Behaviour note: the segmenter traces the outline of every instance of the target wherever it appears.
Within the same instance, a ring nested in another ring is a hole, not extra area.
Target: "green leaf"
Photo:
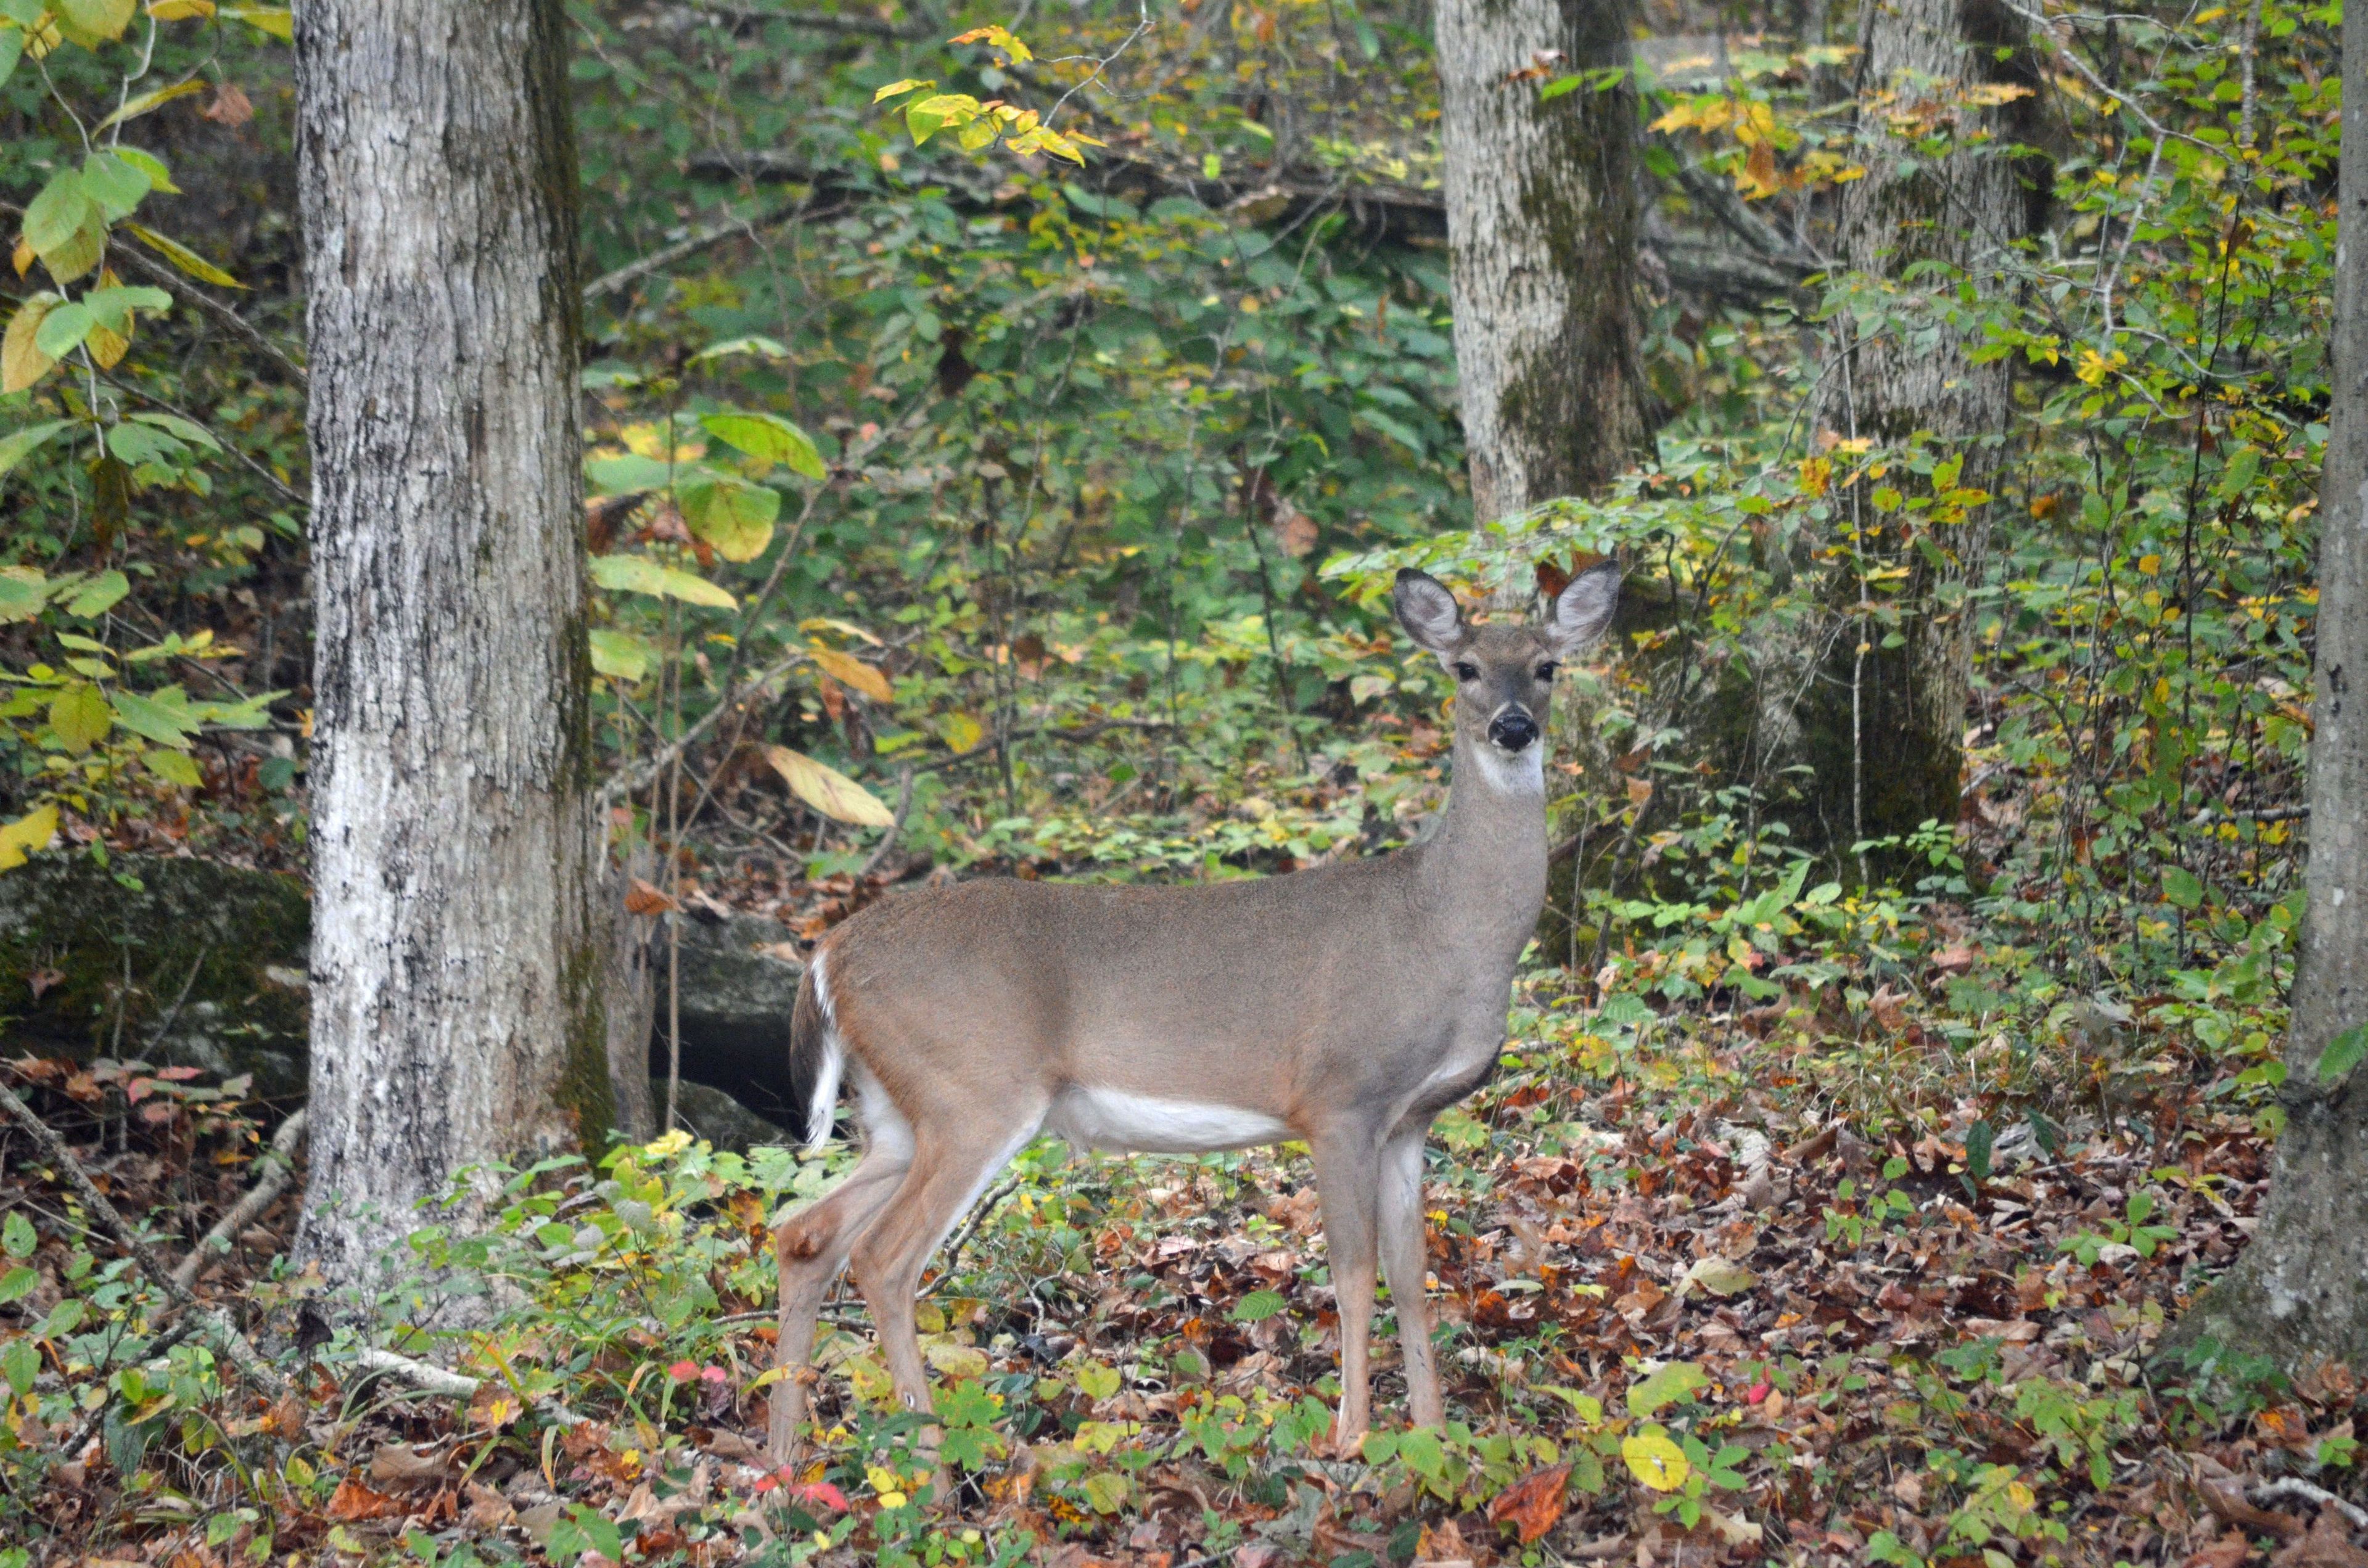
[[[40,1371],[40,1355],[30,1335],[22,1335],[11,1340],[0,1352],[0,1374],[4,1374],[11,1389],[19,1396],[29,1394]]]
[[[128,422],[108,428],[106,434],[106,444],[108,451],[127,464],[136,468],[146,463],[175,464],[187,455],[187,448],[173,437],[150,426]]]
[[[635,682],[643,678],[656,660],[656,651],[643,639],[626,632],[607,629],[595,629],[588,633],[591,663],[595,671],[603,676]]]
[[[795,424],[769,413],[756,411],[711,414],[700,420],[703,429],[745,454],[766,462],[786,465],[801,476],[818,481],[826,478],[827,470],[812,439]]]
[[[1269,1289],[1249,1292],[1237,1302],[1230,1314],[1233,1321],[1242,1323],[1257,1322],[1271,1317],[1283,1311],[1286,1304],[1285,1298],[1279,1293]]]
[[[120,40],[136,12],[138,0],[51,0],[51,7],[70,32],[80,35],[77,41],[92,38],[108,40]]]
[[[81,345],[96,324],[92,312],[82,302],[70,302],[51,310],[43,319],[35,335],[35,347],[52,359],[62,358]]]
[[[675,468],[663,460],[631,453],[593,459],[586,463],[586,472],[593,485],[604,495],[666,489],[675,479]]]
[[[1133,1493],[1131,1483],[1125,1476],[1114,1471],[1099,1471],[1086,1479],[1082,1489],[1087,1501],[1099,1513],[1107,1516],[1116,1514]]]
[[[73,421],[58,420],[24,427],[0,438],[0,475],[4,475],[12,470],[26,457],[53,436],[70,426]],[[10,618],[7,614],[8,596],[6,587],[0,587],[0,621]]]
[[[203,727],[201,716],[192,710],[179,687],[166,687],[147,697],[120,689],[115,696],[115,721],[125,729],[162,745],[177,748],[183,746]]]
[[[61,745],[71,754],[79,755],[107,737],[114,723],[114,713],[104,693],[96,685],[86,681],[67,686],[51,702],[48,716],[50,724]]]
[[[244,290],[247,287],[188,247],[156,232],[136,223],[125,223],[125,231],[156,252],[185,274],[215,286]]]
[[[726,560],[742,562],[757,558],[769,544],[782,500],[780,492],[712,471],[677,486],[677,499],[686,523],[693,534],[710,543]]]
[[[2317,1074],[2321,1085],[2331,1085],[2345,1076],[2368,1055],[2368,1023],[2362,1023],[2344,1030],[2329,1040],[2322,1051],[2317,1065]]]
[[[24,33],[20,28],[0,28],[0,85],[5,85],[13,74],[23,53]]]
[[[0,1224],[0,1245],[11,1258],[22,1259],[31,1256],[38,1243],[37,1233],[27,1217],[20,1212],[11,1211]]]
[[[28,1295],[39,1283],[40,1276],[31,1268],[19,1266],[8,1270],[5,1276],[0,1276],[0,1304],[11,1303]]]
[[[193,759],[183,752],[168,749],[154,749],[143,754],[142,762],[150,771],[167,783],[185,789],[199,789],[203,783],[202,773]]]
[[[82,185],[85,194],[109,222],[128,217],[151,190],[151,182],[145,171],[111,150],[91,153],[83,165]]]
[[[1446,1466],[1446,1457],[1437,1428],[1415,1427],[1398,1435],[1397,1457],[1418,1473],[1433,1479],[1443,1476]]]
[[[902,79],[877,89],[871,102],[877,104],[890,97],[936,85],[935,79]]]
[[[2162,870],[2162,881],[2166,898],[2179,908],[2191,911],[2199,908],[2203,902],[2204,891],[2203,885],[2195,876],[2179,866],[2166,866]]]
[[[593,557],[590,563],[591,577],[600,587],[614,592],[632,592],[660,597],[670,597],[690,604],[727,609],[735,608],[738,601],[725,589],[690,573],[666,566],[646,556],[620,554]]]
[[[1678,1361],[1668,1364],[1629,1387],[1625,1398],[1631,1413],[1640,1417],[1649,1416],[1668,1404],[1686,1398],[1709,1385],[1711,1381],[1700,1366],[1691,1362]]]
[[[787,347],[775,338],[762,335],[748,335],[715,343],[693,355],[689,363],[699,364],[723,358],[752,354],[772,358],[787,358],[791,353]]]
[[[61,283],[77,278],[97,265],[104,249],[105,227],[99,210],[85,190],[79,172],[67,169],[55,175],[26,208],[22,236]]]
[[[125,597],[129,590],[128,579],[121,571],[110,569],[81,585],[64,606],[67,613],[79,619],[96,619]]]
[[[223,451],[222,444],[205,427],[177,415],[141,411],[128,416],[132,420],[164,429],[183,442],[217,453]]]
[[[1087,1361],[1078,1366],[1076,1371],[1076,1380],[1079,1387],[1088,1397],[1098,1401],[1110,1397],[1118,1392],[1121,1381],[1120,1374],[1113,1369],[1101,1362]]]
[[[80,301],[99,324],[119,334],[126,333],[130,324],[130,312],[134,309],[161,312],[169,312],[173,302],[171,295],[163,290],[148,286],[112,286],[89,290]]]

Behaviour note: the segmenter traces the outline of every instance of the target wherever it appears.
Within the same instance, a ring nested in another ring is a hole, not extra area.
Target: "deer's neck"
[[[1547,888],[1547,842],[1543,745],[1510,757],[1485,741],[1459,734],[1453,753],[1449,802],[1439,827],[1423,849],[1423,873],[1441,908],[1452,911],[1461,930],[1510,964],[1526,944],[1544,906]]]

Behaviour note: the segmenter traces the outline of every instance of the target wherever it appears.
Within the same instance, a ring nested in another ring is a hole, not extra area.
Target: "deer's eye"
[[[1535,672],[1536,679],[1542,682],[1551,682],[1559,669],[1555,663],[1549,661],[1538,665]]]
[[[1472,681],[1478,679],[1479,672],[1477,666],[1467,661],[1458,661],[1453,667],[1455,676],[1462,681]]]

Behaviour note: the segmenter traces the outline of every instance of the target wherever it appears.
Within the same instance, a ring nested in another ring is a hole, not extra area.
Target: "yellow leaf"
[[[18,277],[22,278],[28,273],[37,255],[28,242],[20,238],[11,258],[14,269]]]
[[[293,32],[292,12],[290,8],[246,5],[221,6],[218,14],[225,18],[240,20],[270,36],[284,41],[292,41]]]
[[[34,384],[54,366],[55,361],[38,348],[34,338],[44,318],[63,301],[53,294],[42,293],[29,298],[12,319],[0,344],[0,393],[19,392]]]
[[[158,21],[170,21],[185,19],[201,19],[214,16],[216,9],[215,0],[150,0],[149,14]]]
[[[877,702],[887,703],[893,699],[893,690],[885,676],[875,667],[843,652],[816,644],[807,650],[814,662],[834,678]]]
[[[25,863],[29,853],[47,848],[56,835],[58,824],[58,810],[53,804],[44,806],[16,821],[0,827],[0,870],[13,869]]]
[[[875,92],[874,104],[889,97],[936,85],[935,79],[903,79],[882,87]]]
[[[94,324],[85,336],[85,343],[100,369],[111,369],[122,359],[130,346],[128,337],[118,334],[102,325]]]
[[[247,287],[190,249],[165,236],[137,223],[126,222],[120,226],[165,257],[181,271],[202,281],[218,286],[243,290]]]
[[[860,784],[814,759],[784,746],[769,745],[764,748],[766,758],[800,799],[827,817],[861,825],[886,827],[894,823],[894,812]]]
[[[1662,1492],[1672,1492],[1682,1485],[1691,1472],[1691,1464],[1681,1449],[1667,1437],[1655,1432],[1627,1437],[1622,1442],[1622,1457],[1634,1476],[1648,1488]]]
[[[177,84],[136,96],[99,122],[96,129],[102,130],[143,115],[176,98],[207,91],[209,85],[203,78],[193,78]]]
[[[947,718],[940,730],[948,746],[957,754],[966,754],[976,746],[984,736],[984,729],[979,721],[967,713],[958,712]]]

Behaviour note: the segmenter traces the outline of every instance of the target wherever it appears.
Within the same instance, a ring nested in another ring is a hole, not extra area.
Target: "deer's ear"
[[[1459,606],[1450,589],[1422,572],[1408,567],[1398,572],[1394,587],[1395,607],[1401,624],[1417,644],[1440,656],[1450,656],[1462,647],[1469,632]]]
[[[1609,625],[1616,609],[1622,576],[1618,564],[1606,562],[1574,577],[1557,597],[1545,631],[1559,652],[1568,655],[1594,642]]]

